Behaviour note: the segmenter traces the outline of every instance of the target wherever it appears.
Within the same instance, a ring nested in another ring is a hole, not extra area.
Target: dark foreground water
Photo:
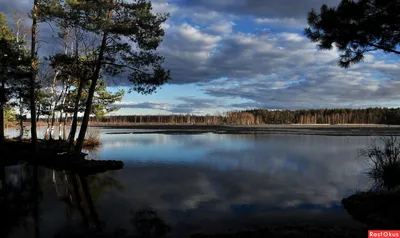
[[[85,222],[91,227],[95,224],[102,224],[104,232],[124,231],[129,233],[134,228],[135,212],[145,209],[154,209],[162,220],[171,227],[170,237],[183,236],[197,232],[216,232],[261,227],[272,224],[321,223],[357,225],[341,206],[340,202],[342,198],[367,187],[367,181],[363,172],[367,165],[357,157],[357,150],[363,148],[370,142],[371,138],[365,137],[312,136],[292,135],[231,135],[209,134],[189,135],[141,134],[118,134],[118,132],[131,132],[135,130],[119,129],[101,129],[101,138],[103,145],[95,152],[90,152],[89,158],[103,160],[124,160],[125,168],[118,171],[112,171],[83,178],[87,182],[93,206],[92,210],[80,182],[78,187],[73,187],[73,180],[70,175],[45,168],[39,168],[38,174],[39,188],[37,223],[33,222],[33,216],[29,215],[22,223],[15,223],[9,237],[34,237],[36,224],[36,233],[43,237],[49,237],[83,229]],[[13,183],[15,187],[31,187],[28,182],[32,175],[32,169],[25,164],[6,168],[7,182]]]

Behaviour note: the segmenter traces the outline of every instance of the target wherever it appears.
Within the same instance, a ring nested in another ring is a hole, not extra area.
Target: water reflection
[[[124,135],[106,134],[108,129],[102,129],[102,147],[97,151],[90,153],[91,159],[110,159],[123,160],[126,165],[124,169],[112,172],[111,171],[86,177],[42,168],[38,169],[39,186],[41,191],[39,228],[41,237],[53,237],[55,233],[60,237],[78,236],[89,231],[93,234],[101,233],[117,237],[156,235],[170,230],[165,222],[172,227],[171,236],[179,236],[186,237],[190,234],[198,232],[213,232],[255,227],[278,223],[297,223],[301,222],[357,224],[344,210],[340,204],[342,198],[368,186],[362,172],[366,166],[356,159],[357,150],[364,147],[369,141],[369,137],[345,137],[278,135],[223,135],[211,134],[189,135],[131,134]],[[23,177],[19,174],[20,166],[7,168],[6,178],[18,185]],[[34,231],[32,226],[26,231],[18,225],[19,228],[8,237],[32,237]],[[133,221],[140,219],[135,215],[139,210],[144,217],[139,223]],[[140,230],[147,226],[148,234]]]
[[[252,219],[252,224],[282,221],[298,222],[303,221],[333,221],[352,222],[340,204],[342,198],[356,191],[368,187],[367,180],[363,172],[366,166],[363,161],[357,160],[357,150],[364,147],[369,141],[369,137],[343,137],[284,135],[220,135],[212,134],[190,135],[103,135],[103,146],[97,154],[101,159],[120,159],[125,161],[126,167],[119,175],[129,190],[116,196],[122,204],[150,205],[165,213],[174,224],[174,228],[190,229],[196,231],[201,229],[200,224],[208,228],[213,227],[213,219],[218,220],[218,225],[214,225],[215,229],[225,230],[243,225],[247,219]],[[167,144],[159,144],[159,137],[166,138]],[[113,208],[122,212],[124,208],[117,205]],[[209,219],[211,213],[213,218],[208,222],[203,221]],[[113,148],[118,143],[118,149]]]
[[[37,169],[21,165],[19,173],[19,176],[14,172],[10,174],[6,174],[2,179],[2,187],[0,191],[2,223],[0,233],[1,237],[8,237],[9,235],[14,233],[16,228],[22,226],[26,227],[33,224],[34,230],[32,233],[35,237],[39,236],[38,221],[38,203],[41,196],[41,192],[38,186],[38,174]],[[31,222],[32,218],[34,222]]]
[[[98,202],[111,190],[123,191],[123,183],[115,179],[115,171],[87,176],[65,171],[56,171],[40,167],[23,164],[6,168],[6,175],[2,178],[4,186],[0,189],[1,201],[2,221],[0,233],[1,237],[118,237],[144,237],[148,238],[163,237],[171,230],[153,209],[147,208],[136,211],[130,210],[131,218],[126,220],[132,225],[129,229],[112,227],[106,228],[107,224],[98,213]],[[65,214],[61,211],[65,208]],[[55,199],[59,201],[54,203]]]

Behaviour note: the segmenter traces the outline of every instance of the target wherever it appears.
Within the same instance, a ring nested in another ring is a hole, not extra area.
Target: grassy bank
[[[20,140],[15,138],[7,139],[6,138],[4,148],[2,151],[2,157],[7,165],[18,163],[20,161],[25,161],[29,162],[33,161],[31,141],[30,139],[24,139]],[[57,157],[58,154],[67,152],[69,146],[68,141],[60,140],[38,140],[39,155],[37,156],[40,158]],[[89,138],[84,140],[84,150],[95,150],[99,147],[101,143],[98,137]]]
[[[92,174],[104,172],[108,170],[116,170],[121,169],[124,165],[123,161],[109,160],[103,160],[99,161],[95,160],[85,160],[86,153],[82,153],[68,152],[68,142],[61,140],[38,140],[39,153],[32,157],[32,152],[31,141],[28,139],[19,140],[13,139],[7,139],[5,142],[5,148],[1,151],[2,155],[2,161],[3,165],[8,166],[24,163],[36,164],[56,170],[68,171],[81,174]],[[92,144],[99,144],[92,141],[86,143],[85,149],[92,149],[96,147]],[[91,144],[91,147],[86,145]]]

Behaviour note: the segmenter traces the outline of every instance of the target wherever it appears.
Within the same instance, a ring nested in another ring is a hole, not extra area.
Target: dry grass
[[[86,137],[83,143],[83,146],[86,147],[96,147],[101,145],[100,134],[100,130],[96,129],[89,129],[89,130],[86,135]]]
[[[6,142],[22,142],[29,143],[31,142],[31,138],[21,138],[21,139],[18,137],[11,137],[13,138],[8,138],[7,137]]]

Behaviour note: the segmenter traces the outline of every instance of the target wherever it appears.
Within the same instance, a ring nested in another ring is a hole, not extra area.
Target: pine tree
[[[152,11],[151,3],[144,0],[139,0],[131,2],[127,2],[120,0],[83,0],[79,1],[73,0],[66,0],[52,1],[48,0],[43,2],[41,9],[41,17],[57,22],[68,23],[98,37],[100,41],[95,43],[95,59],[93,71],[84,114],[75,150],[77,152],[81,151],[88,124],[97,83],[102,73],[114,76],[121,74],[126,74],[133,85],[132,90],[136,91],[143,94],[149,94],[155,92],[156,88],[168,81],[170,72],[162,68],[164,58],[155,52],[162,40],[164,32],[161,26],[168,18],[168,14],[153,14]]]
[[[379,50],[388,53],[399,55],[400,51],[396,49],[400,44],[400,0],[361,0],[357,1],[347,0],[342,0],[338,7],[334,8],[330,8],[324,4],[318,13],[313,9],[308,15],[308,22],[309,26],[304,31],[306,36],[314,42],[318,42],[318,48],[325,50],[331,50],[334,44],[342,53],[338,62],[341,67],[348,68],[352,64],[360,62],[364,59],[364,54],[371,51]]]

